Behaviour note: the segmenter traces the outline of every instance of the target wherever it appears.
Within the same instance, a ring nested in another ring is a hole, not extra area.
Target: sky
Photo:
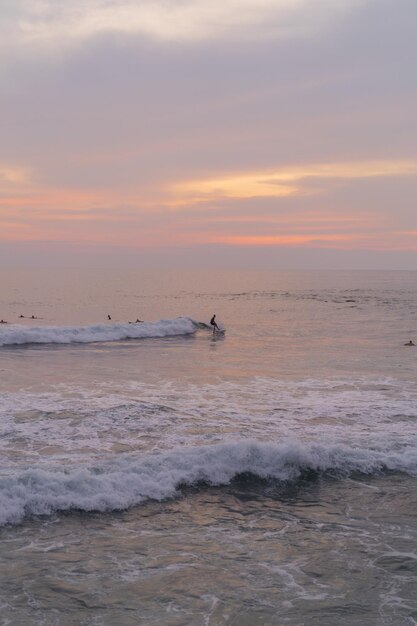
[[[0,0],[0,265],[190,265],[282,268],[417,269],[417,0],[178,0]]]

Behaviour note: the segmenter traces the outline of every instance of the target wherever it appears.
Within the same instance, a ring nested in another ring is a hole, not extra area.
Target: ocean
[[[0,625],[5,626],[187,626],[413,626],[417,624],[417,347],[403,345],[412,339],[417,345],[417,272],[277,271],[72,270],[0,270],[0,336]],[[226,333],[214,335],[208,323],[213,314]]]

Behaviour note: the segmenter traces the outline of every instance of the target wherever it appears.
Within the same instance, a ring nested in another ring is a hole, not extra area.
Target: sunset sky
[[[0,264],[147,264],[185,263],[282,268],[316,267],[417,269],[417,0],[67,0],[0,0]]]

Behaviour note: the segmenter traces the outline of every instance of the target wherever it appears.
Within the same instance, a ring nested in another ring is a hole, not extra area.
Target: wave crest
[[[138,458],[131,455],[120,457],[100,466],[73,469],[68,468],[30,469],[13,476],[0,478],[0,525],[20,523],[26,516],[39,515],[49,515],[55,512],[75,510],[103,512],[126,509],[148,500],[160,501],[179,495],[180,486],[191,486],[203,483],[214,486],[227,485],[240,474],[251,474],[260,478],[282,481],[296,481],[306,472],[312,471],[322,474],[330,472],[336,476],[347,476],[353,473],[374,474],[385,471],[395,471],[417,475],[417,448],[408,448],[399,453],[356,448],[340,445],[326,446],[315,444],[304,445],[297,443],[270,444],[251,441],[238,443],[175,449],[167,453]]]
[[[84,326],[31,326],[11,325],[0,329],[0,346],[32,344],[60,344],[83,343],[118,341],[128,339],[154,338],[170,336],[193,334],[200,327],[199,323],[187,317],[152,322],[117,324],[104,324]]]

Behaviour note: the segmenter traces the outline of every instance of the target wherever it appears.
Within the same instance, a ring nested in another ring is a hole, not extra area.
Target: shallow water
[[[306,478],[296,485],[284,487],[242,477],[223,489],[203,488],[186,489],[178,499],[105,515],[76,513],[27,524],[18,532],[7,527],[3,532],[3,547],[7,549],[7,580],[2,581],[2,597],[12,599],[14,623],[61,624],[65,612],[65,624],[245,624],[334,624],[336,619],[339,624],[412,624],[417,614],[415,583],[417,573],[415,500],[409,500],[410,481],[392,476],[367,479],[356,478],[340,481],[329,478]]]

